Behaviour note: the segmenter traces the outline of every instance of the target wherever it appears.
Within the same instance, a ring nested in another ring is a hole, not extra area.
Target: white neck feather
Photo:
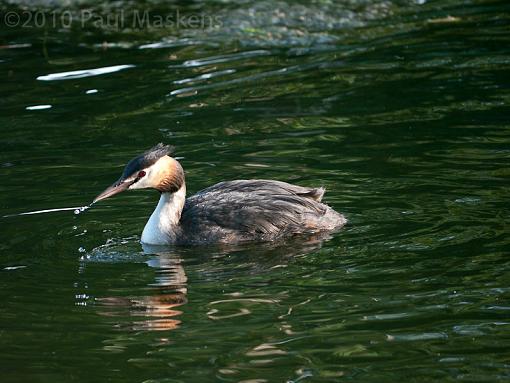
[[[162,193],[160,199],[156,208],[150,217],[143,231],[141,241],[146,244],[161,245],[170,244],[175,242],[180,218],[184,206],[186,195],[186,187],[184,183],[176,193]]]

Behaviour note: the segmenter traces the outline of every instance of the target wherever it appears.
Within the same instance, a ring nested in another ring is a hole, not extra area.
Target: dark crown
[[[121,179],[125,179],[133,174],[150,166],[157,162],[160,158],[173,152],[173,147],[169,145],[165,145],[159,142],[157,145],[148,150],[142,154],[129,161],[125,167]]]

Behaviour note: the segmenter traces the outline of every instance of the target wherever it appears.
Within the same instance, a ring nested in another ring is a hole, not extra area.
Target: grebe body
[[[93,203],[126,190],[153,188],[161,192],[158,204],[144,228],[141,239],[143,243],[154,245],[186,245],[245,242],[250,241],[272,241],[298,235],[314,234],[339,229],[347,222],[344,216],[321,202],[325,190],[321,188],[309,188],[272,180],[241,180],[221,182],[205,189],[186,199],[186,188],[183,169],[178,161],[169,156],[170,147],[159,144],[128,163],[120,179],[96,198]]]

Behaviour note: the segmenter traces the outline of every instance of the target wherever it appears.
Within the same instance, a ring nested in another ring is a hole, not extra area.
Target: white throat
[[[142,243],[157,245],[162,245],[174,243],[176,239],[179,222],[184,205],[186,196],[186,188],[184,183],[176,193],[162,193],[156,208],[150,217],[143,231],[141,239]]]

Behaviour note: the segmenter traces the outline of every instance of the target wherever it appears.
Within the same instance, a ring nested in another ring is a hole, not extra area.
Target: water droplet
[[[81,253],[82,253],[86,252],[86,249],[82,247],[81,247],[77,250]]]
[[[74,210],[74,214],[76,214],[77,215],[90,208],[90,206],[82,206],[84,207],[80,207]]]

